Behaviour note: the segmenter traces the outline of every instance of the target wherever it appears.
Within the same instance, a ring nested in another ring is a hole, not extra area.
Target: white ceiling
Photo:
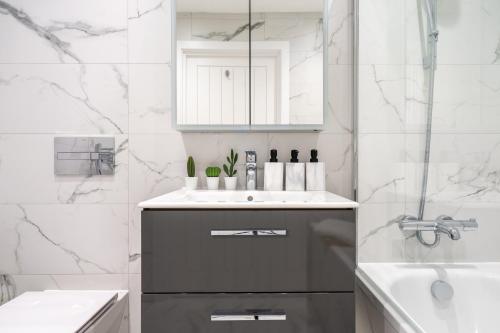
[[[248,12],[248,0],[176,0],[177,12],[195,12],[218,13],[244,13]],[[252,12],[322,12],[324,0],[252,0]]]

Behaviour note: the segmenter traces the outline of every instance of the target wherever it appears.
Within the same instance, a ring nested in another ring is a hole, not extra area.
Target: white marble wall
[[[496,0],[470,0],[438,1],[438,22],[439,34],[430,172],[426,218],[434,218],[444,213],[457,218],[477,217],[480,225],[479,231],[464,233],[461,241],[452,241],[443,236],[441,246],[432,250],[424,248],[411,235],[406,239],[392,219],[402,214],[416,215],[421,185],[423,155],[425,143],[426,105],[428,80],[422,66],[422,57],[417,0],[396,1],[392,0],[369,1],[359,0],[360,29],[359,104],[359,196],[360,203],[358,237],[360,261],[500,261],[500,243],[496,240],[500,233],[500,226],[496,218],[500,212],[500,3]]]
[[[290,149],[299,149],[304,160],[310,148],[317,148],[327,167],[327,189],[346,196],[352,196],[352,88],[352,0],[333,0],[329,49],[330,53],[329,75],[331,81],[327,130],[319,134],[243,134],[181,134],[172,129],[170,121],[170,2],[166,0],[65,1],[61,0],[0,0],[0,162],[0,274],[5,274],[0,280],[0,300],[5,296],[5,290],[25,291],[52,288],[127,288],[131,291],[130,332],[140,332],[140,213],[136,206],[138,202],[182,186],[187,155],[195,156],[199,176],[209,163],[222,163],[229,149],[234,148],[243,156],[246,149],[257,150],[261,170],[271,148],[278,148],[280,161],[288,160]],[[53,137],[57,135],[96,135],[114,135],[117,145],[117,168],[114,177],[55,177],[53,171]],[[240,185],[244,173],[241,160],[239,166]]]

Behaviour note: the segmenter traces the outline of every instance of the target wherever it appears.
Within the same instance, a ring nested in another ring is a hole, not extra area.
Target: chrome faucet
[[[257,161],[256,152],[254,151],[246,151],[246,189],[249,190],[256,190],[257,184],[257,166],[256,159]]]
[[[400,229],[404,231],[433,231],[437,234],[442,233],[446,234],[451,240],[459,240],[461,237],[459,230],[467,231],[476,230],[479,228],[476,219],[462,220],[455,220],[451,217],[443,215],[434,220],[424,220],[420,221],[411,216],[402,216],[398,221]]]

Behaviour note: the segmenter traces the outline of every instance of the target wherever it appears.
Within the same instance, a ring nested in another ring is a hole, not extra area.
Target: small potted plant
[[[207,188],[210,190],[218,190],[219,184],[219,176],[222,170],[218,167],[210,166],[206,168],[207,184]]]
[[[187,177],[185,177],[185,188],[189,190],[196,190],[198,181],[198,177],[195,176],[195,164],[194,160],[192,156],[189,156],[187,162]]]
[[[227,158],[228,164],[224,164],[223,167],[225,173],[226,173],[227,177],[224,178],[226,191],[227,190],[236,190],[237,184],[237,176],[236,178],[237,171],[235,168],[236,163],[238,159],[238,153],[234,153],[233,149],[231,149],[230,156],[225,157]]]

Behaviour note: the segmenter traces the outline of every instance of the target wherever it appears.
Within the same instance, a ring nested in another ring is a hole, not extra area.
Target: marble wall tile
[[[179,188],[183,186],[185,173],[187,154],[180,134],[176,133],[175,134],[155,135],[130,135],[129,175],[130,183],[129,201],[133,204]]]
[[[130,83],[129,88],[130,99],[129,108],[129,124],[130,132],[135,134],[140,133],[144,134],[155,133],[170,133],[176,131],[172,128],[171,117],[171,81],[170,66],[165,64],[131,64],[129,67]]]
[[[375,1],[367,0],[359,0],[359,64],[363,65],[374,64],[404,64],[405,59],[405,34],[404,1],[394,0],[379,0]]]
[[[499,132],[500,130],[500,63],[497,65],[485,65],[481,66],[480,75],[480,82],[479,80],[481,99],[480,103],[481,105],[481,113],[482,129],[489,131],[494,131]]]
[[[405,88],[404,90],[405,77],[404,66],[396,65],[361,65],[358,70],[359,79],[358,94],[359,98],[358,105],[358,112],[359,116],[358,127],[360,133],[395,132],[402,132],[405,128]]]
[[[457,241],[450,240],[446,235],[441,235],[440,245],[435,248],[427,248],[418,243],[414,233],[402,233],[394,219],[402,214],[416,215],[416,209],[406,207],[402,204],[365,204],[358,210],[360,224],[358,226],[358,261],[363,262],[488,262],[499,260],[500,247],[497,241],[497,236],[500,231],[496,219],[500,209],[497,203],[467,203],[447,202],[431,203],[426,204],[425,217],[431,219],[435,218],[441,215],[448,215],[456,219],[462,219],[477,218],[480,228],[476,231],[465,232],[461,231],[461,240]],[[432,233],[424,233],[424,238],[433,241]]]
[[[498,18],[500,14],[500,6],[496,0],[471,1],[467,0],[457,0],[459,1],[438,2],[438,29],[440,33],[438,45],[438,64],[498,64],[500,50],[499,45],[500,24]],[[427,27],[426,17],[423,13],[418,1],[406,0],[406,30],[407,64],[421,64],[425,48],[425,43],[421,36],[421,30],[425,31]]]
[[[128,273],[128,230],[127,226],[128,218],[128,205],[45,205],[11,204],[9,205],[0,205],[0,216],[2,220],[0,224],[0,271],[10,274],[99,274]]]
[[[403,29],[404,59],[401,78],[405,82],[397,84],[403,97],[401,104],[403,127],[381,111],[374,113],[372,120],[365,115],[373,109],[374,102],[368,98],[362,66],[360,67],[359,112],[361,134],[359,138],[359,198],[362,203],[358,220],[359,232],[359,261],[451,261],[498,260],[491,253],[497,250],[486,233],[465,233],[461,241],[452,241],[443,235],[439,248],[428,249],[419,244],[413,235],[403,235],[391,220],[401,214],[417,215],[422,180],[429,78],[428,71],[423,69],[422,60],[427,22],[418,1],[408,0],[400,3],[397,9],[391,1],[371,3],[360,1],[360,63],[377,58],[378,53],[387,52],[385,59],[390,59],[389,64],[398,64],[402,51],[393,43],[380,51],[374,47],[380,31],[385,32],[383,40],[396,39],[399,33],[388,34],[389,28],[399,23]],[[496,50],[498,46],[500,6],[497,1],[438,1],[438,28],[440,32],[438,46],[438,63],[435,82],[430,170],[425,218],[434,218],[442,214],[465,217],[483,216],[484,229],[492,235],[498,235],[491,212],[498,207],[498,151],[500,127],[498,115],[500,84],[496,59]],[[363,194],[374,180],[382,183],[387,173],[393,177],[402,176],[405,185],[400,188],[402,201],[387,198],[364,201]],[[364,134],[364,125],[381,136],[392,136],[392,140],[400,143],[385,143],[389,148],[380,150],[381,140],[374,141],[371,134]],[[394,168],[374,162],[378,156]],[[367,155],[366,149],[376,149],[377,154]],[[481,240],[485,241],[487,249],[481,253]],[[395,14],[395,21],[380,18]],[[385,171],[374,175],[373,169]],[[381,10],[388,14],[377,15]],[[403,151],[400,158],[394,157]],[[370,55],[365,57],[363,49]]]
[[[481,76],[482,68],[478,65],[439,65],[436,71],[435,82],[433,115],[432,120],[432,127],[434,132],[447,131],[460,132],[479,131],[493,127],[499,128],[498,115],[481,113],[481,94],[484,84],[491,84],[493,89],[499,81],[489,77],[485,77],[483,87]],[[428,77],[422,70],[422,66],[407,66],[408,79],[407,98],[407,130],[425,131],[427,115]],[[496,124],[491,122],[497,120]]]
[[[122,65],[76,65],[71,64],[57,65],[24,64],[22,65],[0,65],[0,98],[2,102],[2,111],[0,115],[0,132],[7,133],[78,133],[119,134],[128,132],[128,88],[127,67]]]
[[[482,23],[482,14],[481,1],[458,0],[454,1],[438,2],[437,19],[437,27],[439,31],[438,54],[438,64],[481,64],[482,43],[481,39]],[[425,32],[427,28],[427,19],[423,10],[423,3],[411,0],[406,0],[406,32],[407,62],[410,64],[421,64],[424,51],[426,47],[426,42],[422,37],[422,32]]]
[[[129,63],[170,63],[171,55],[171,0],[128,0],[128,59]]]
[[[498,202],[490,203],[480,203],[446,202],[432,203],[426,204],[426,216],[433,218],[443,214],[448,215],[456,219],[463,219],[476,218],[479,225],[478,231],[461,232],[461,240],[457,241],[453,241],[444,235],[442,235],[441,244],[437,249],[428,249],[418,245],[413,237],[408,239],[405,251],[406,260],[414,260],[432,262],[440,261],[455,262],[498,262],[500,259],[500,245],[498,242],[498,236],[500,232],[500,226],[497,221],[497,217],[500,212],[500,206]]]
[[[401,215],[405,214],[405,202],[397,203],[368,203],[362,204],[358,211],[358,262],[382,262],[387,261],[391,262],[404,261],[405,259],[402,250],[404,242],[404,236],[397,225],[396,218]],[[407,213],[415,215],[412,210]]]
[[[0,42],[2,46],[2,51],[0,55],[0,63],[123,63],[127,61],[127,5],[125,1],[119,0],[102,1],[98,0],[88,0],[76,6],[73,2],[62,0],[33,1],[25,0],[7,0],[0,2],[0,31],[8,31],[9,33],[0,35]]]
[[[500,13],[500,3],[495,0],[481,0],[481,19],[482,27],[481,50],[481,64],[493,64],[500,65],[500,19],[499,21]]]
[[[5,134],[0,136],[0,183],[10,191],[0,191],[0,203],[26,203],[49,204],[112,203],[128,203],[128,137],[124,135],[115,136],[115,147],[116,151],[115,162],[115,174],[111,176],[54,176],[54,164],[53,145],[54,135],[46,134]],[[35,166],[32,161],[36,161]]]
[[[328,103],[324,121],[324,129],[323,133],[331,133],[348,134],[353,132],[353,100],[354,98],[352,88],[353,82],[353,67],[350,65],[329,65],[328,68]]]
[[[353,51],[354,31],[353,27],[354,21],[354,5],[353,1],[347,0],[331,0],[330,3],[328,21],[328,64],[331,65],[339,64],[348,65],[352,65],[354,60],[353,57]]]
[[[370,203],[384,203],[403,202],[405,198],[406,181],[405,174],[406,155],[405,138],[405,134],[385,134],[360,134],[358,140],[358,201],[363,204]]]
[[[500,168],[500,134],[433,134],[433,140],[431,151],[427,200],[433,202],[500,202],[498,169]],[[417,164],[422,162],[425,143],[423,135],[407,135],[408,156]],[[420,193],[420,178],[415,181],[407,179],[408,193]],[[413,169],[421,168],[421,165],[414,165]]]

